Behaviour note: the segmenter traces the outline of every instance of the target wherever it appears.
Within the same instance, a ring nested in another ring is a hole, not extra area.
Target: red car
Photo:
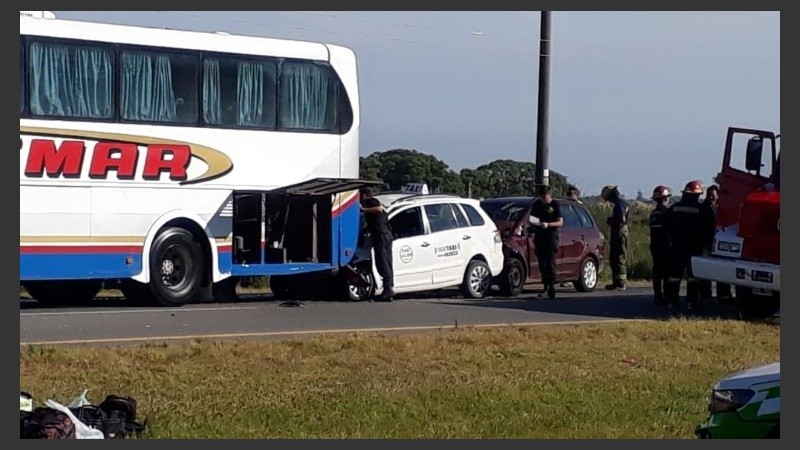
[[[604,264],[605,239],[591,214],[583,205],[568,199],[556,199],[560,203],[565,225],[559,229],[560,246],[556,262],[557,278],[559,282],[571,282],[578,291],[587,292],[594,290],[598,280],[598,274]],[[512,228],[520,219],[527,224],[530,206],[535,198],[529,197],[505,197],[482,200],[481,205],[497,225],[503,239],[505,258],[503,273],[494,280],[503,295],[517,296],[528,282],[542,282],[534,249],[532,228],[523,229],[523,234],[519,236],[512,234]]]

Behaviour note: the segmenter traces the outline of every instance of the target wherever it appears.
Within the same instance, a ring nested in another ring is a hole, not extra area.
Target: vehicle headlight
[[[710,414],[737,410],[748,403],[755,394],[755,391],[748,389],[733,389],[729,390],[713,390],[711,396],[711,401],[708,407]]]
[[[737,243],[722,241],[717,241],[717,249],[720,251],[734,253],[741,253],[741,244]]]

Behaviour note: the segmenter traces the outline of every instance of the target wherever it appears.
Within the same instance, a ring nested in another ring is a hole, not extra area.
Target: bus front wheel
[[[187,230],[177,227],[172,227],[164,230],[156,237],[151,248],[150,257],[150,290],[156,303],[165,306],[180,306],[192,302],[199,295],[205,280],[205,257],[200,242]]]

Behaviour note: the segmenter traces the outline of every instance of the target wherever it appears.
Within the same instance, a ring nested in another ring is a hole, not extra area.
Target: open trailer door
[[[260,275],[283,274],[327,269],[337,266],[341,249],[348,246],[346,241],[354,240],[352,245],[354,251],[359,229],[357,208],[354,212],[355,220],[339,220],[345,209],[352,210],[358,202],[358,189],[367,186],[379,186],[381,182],[353,179],[316,178],[292,185],[266,191],[233,191],[233,273],[241,275]]]

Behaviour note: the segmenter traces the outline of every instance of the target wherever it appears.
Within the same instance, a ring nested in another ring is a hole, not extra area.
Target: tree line
[[[397,191],[407,183],[426,183],[432,193],[447,193],[473,198],[486,198],[510,196],[535,196],[535,171],[537,166],[533,163],[503,159],[499,159],[473,169],[467,168],[457,172],[451,169],[446,163],[434,156],[414,150],[404,149],[394,149],[386,151],[378,151],[360,159],[360,178],[373,181],[382,181],[384,185],[383,191]],[[569,186],[567,176],[550,170],[549,181],[555,197],[564,196]]]

